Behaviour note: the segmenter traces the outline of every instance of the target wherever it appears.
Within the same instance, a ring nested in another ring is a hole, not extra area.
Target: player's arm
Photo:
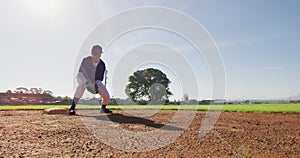
[[[88,77],[87,72],[88,74],[87,65],[87,60],[88,59],[84,58],[81,63],[79,70],[80,74],[81,72],[85,78],[88,79]]]

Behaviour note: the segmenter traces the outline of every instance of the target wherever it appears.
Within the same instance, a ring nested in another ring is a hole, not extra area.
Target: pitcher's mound
[[[63,108],[52,108],[44,110],[44,114],[67,114],[68,112],[68,110]]]

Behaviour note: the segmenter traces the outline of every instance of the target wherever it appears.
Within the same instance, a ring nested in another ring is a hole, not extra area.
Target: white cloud
[[[270,40],[272,39],[281,37],[290,35],[295,33],[277,33],[268,35],[261,36],[251,37],[239,39],[228,39],[224,40],[216,41],[216,43],[219,48],[232,47],[244,45],[251,45],[256,44],[261,42]]]
[[[284,66],[261,66],[263,67],[258,67],[244,68],[238,69],[238,72],[245,72],[260,71],[276,71],[284,69]]]

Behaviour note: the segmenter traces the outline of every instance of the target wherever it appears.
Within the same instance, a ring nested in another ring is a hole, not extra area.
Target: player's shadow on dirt
[[[155,128],[164,130],[177,131],[184,131],[184,129],[182,128],[169,125],[162,124],[156,123],[154,121],[144,118],[137,117],[133,116],[128,116],[121,114],[116,114],[114,113],[110,115],[96,116],[90,116],[99,120],[110,121],[123,124],[143,124],[147,126]],[[86,117],[85,115],[84,117]]]

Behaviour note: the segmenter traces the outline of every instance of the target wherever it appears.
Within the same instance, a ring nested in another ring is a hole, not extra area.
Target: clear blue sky
[[[137,0],[93,0],[89,1],[53,0],[0,0],[0,70],[1,74],[0,81],[0,91],[4,92],[9,89],[14,89],[21,86],[29,88],[36,87],[52,90],[54,95],[73,96],[73,79],[75,75],[74,69],[81,44],[89,33],[101,22],[120,11],[134,7],[149,6],[155,6],[166,7],[178,10],[193,18],[205,27],[217,44],[224,63],[226,76],[226,98],[280,98],[300,94],[300,54],[299,50],[300,38],[300,1],[294,0],[243,0],[226,0],[222,1],[210,0],[205,1],[197,0],[165,0],[161,1],[153,0],[149,1]],[[192,98],[201,99],[210,98],[211,88],[208,74],[204,64],[192,65],[201,72],[202,76],[199,81],[201,96],[194,96],[193,91],[183,90]],[[131,45],[124,35],[123,40],[118,41],[109,49],[105,53],[103,57],[109,70],[113,69],[111,65],[114,61],[109,53],[118,49],[118,44],[124,47]],[[174,79],[171,88],[175,94],[172,99],[181,99],[181,93],[176,83],[175,75],[171,73],[167,75]],[[159,39],[159,33],[165,39],[172,36],[155,30],[152,39]],[[180,45],[180,39],[173,37],[171,43]],[[128,34],[127,38],[136,37],[139,32],[135,32],[135,36]],[[114,97],[124,97],[120,94],[115,93]],[[125,88],[120,85],[121,92]],[[91,50],[86,50],[88,56]],[[193,61],[192,57],[187,59]],[[147,31],[142,33],[147,34]]]

